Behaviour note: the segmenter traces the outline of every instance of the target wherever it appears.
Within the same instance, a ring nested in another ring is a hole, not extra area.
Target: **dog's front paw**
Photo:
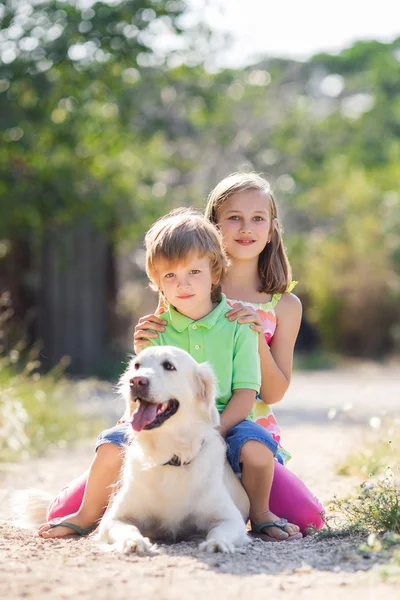
[[[135,535],[133,534],[125,539],[119,541],[116,545],[118,551],[126,555],[135,554],[140,556],[144,556],[152,554],[153,546],[150,540],[140,535]]]
[[[218,552],[227,553],[235,553],[235,548],[233,544],[229,542],[222,540],[211,539],[207,539],[199,545],[199,550],[203,552],[207,552],[214,553]]]

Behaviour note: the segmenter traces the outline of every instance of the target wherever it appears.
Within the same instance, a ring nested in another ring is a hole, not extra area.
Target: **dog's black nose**
[[[140,376],[135,376],[130,379],[130,386],[133,387],[133,386],[138,387],[146,387],[149,385],[149,381],[146,377]]]

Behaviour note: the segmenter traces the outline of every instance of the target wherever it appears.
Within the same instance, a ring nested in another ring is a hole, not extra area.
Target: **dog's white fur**
[[[173,398],[179,401],[179,410],[157,428],[135,432],[132,442],[127,449],[121,487],[101,522],[97,539],[114,546],[122,552],[144,554],[150,551],[152,544],[149,540],[172,540],[187,539],[198,533],[206,538],[200,545],[200,550],[211,551],[234,552],[235,547],[243,546],[248,540],[245,525],[249,510],[249,502],[244,490],[227,463],[225,456],[225,444],[217,429],[220,418],[215,406],[215,375],[207,363],[199,364],[186,352],[173,346],[145,348],[138,357],[133,358],[121,380],[121,389],[129,407],[132,402],[129,381],[134,376],[145,376],[149,382],[149,400],[159,405]],[[180,458],[182,466],[165,465],[174,455]],[[163,365],[167,360],[176,370],[166,370]]]

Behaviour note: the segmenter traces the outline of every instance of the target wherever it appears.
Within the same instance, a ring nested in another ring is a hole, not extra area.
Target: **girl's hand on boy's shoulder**
[[[251,323],[250,328],[258,332],[259,333],[263,333],[263,325],[261,319],[259,315],[254,309],[239,302],[238,302],[233,305],[231,310],[224,315],[231,321],[237,320],[239,324],[247,323]]]
[[[165,308],[158,308],[155,314],[152,314],[141,317],[135,327],[134,336],[134,350],[137,355],[139,352],[149,345],[149,339],[158,337],[158,332],[165,332],[166,321],[159,318],[158,315],[162,314],[165,310]]]

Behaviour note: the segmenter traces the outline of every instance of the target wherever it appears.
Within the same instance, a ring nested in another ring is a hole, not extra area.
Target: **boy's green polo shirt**
[[[260,363],[258,348],[258,333],[250,329],[250,324],[239,324],[235,321],[230,321],[224,316],[231,308],[226,301],[226,297],[222,293],[222,300],[213,311],[201,319],[195,321],[181,314],[172,306],[160,316],[167,324],[164,332],[159,332],[158,338],[149,340],[152,345],[160,346],[171,345],[185,350],[199,363],[207,361],[212,366],[218,381],[218,390],[216,404],[218,411],[222,412],[229,401],[234,389],[252,389],[259,393],[261,380]]]

